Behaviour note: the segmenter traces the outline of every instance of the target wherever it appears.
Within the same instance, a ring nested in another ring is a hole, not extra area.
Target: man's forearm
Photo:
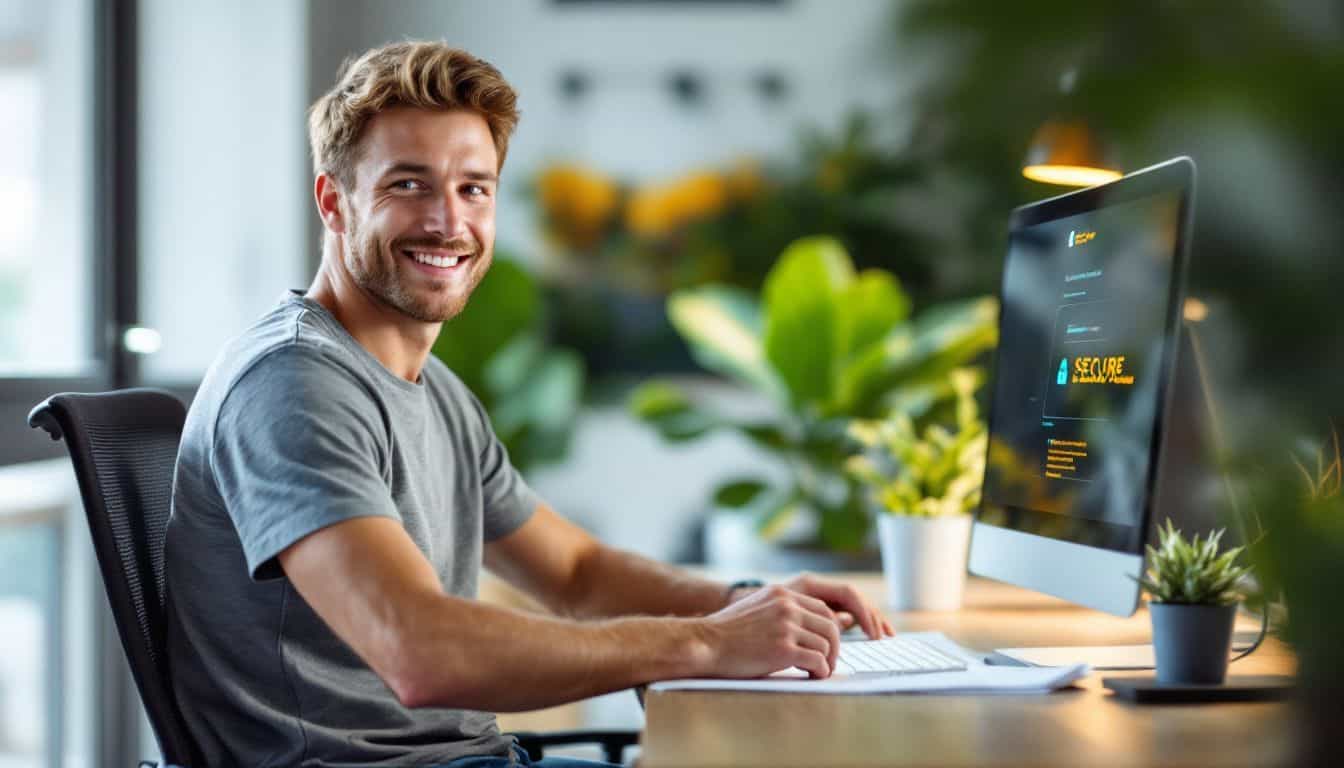
[[[571,615],[582,618],[595,618],[637,614],[660,616],[696,616],[711,613],[724,607],[728,598],[726,584],[696,576],[682,569],[660,563],[633,553],[602,546],[592,551],[576,568],[568,608]]]
[[[705,674],[709,651],[695,620],[678,618],[636,618],[583,622],[533,615],[450,596],[440,596],[419,608],[414,631],[404,632],[397,652],[403,663],[397,694],[407,706],[446,706],[487,711],[524,711],[594,696],[656,680]]]

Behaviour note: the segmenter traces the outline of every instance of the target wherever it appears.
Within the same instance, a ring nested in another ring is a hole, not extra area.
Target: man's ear
[[[335,178],[325,173],[319,173],[315,179],[314,192],[317,209],[320,217],[326,229],[332,233],[345,234],[345,222],[342,214],[341,197],[343,193],[339,184]]]

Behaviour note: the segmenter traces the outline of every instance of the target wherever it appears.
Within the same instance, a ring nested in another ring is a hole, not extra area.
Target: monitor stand
[[[1095,671],[1154,670],[1156,665],[1153,644],[1136,644],[1136,645],[1009,648],[996,649],[985,657],[985,663],[994,666],[1065,666],[1085,662]],[[1230,649],[1234,660],[1253,652],[1262,640],[1265,630],[1263,626],[1260,631],[1235,632],[1233,636],[1234,647]],[[1267,623],[1262,615],[1262,625]]]

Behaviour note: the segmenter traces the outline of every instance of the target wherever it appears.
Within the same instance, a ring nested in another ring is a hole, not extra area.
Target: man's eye
[[[394,189],[405,190],[418,190],[424,187],[418,180],[412,179],[404,179],[393,182],[392,186]]]
[[[488,190],[484,186],[477,184],[468,184],[463,189],[464,193],[470,196],[485,196],[488,194]]]

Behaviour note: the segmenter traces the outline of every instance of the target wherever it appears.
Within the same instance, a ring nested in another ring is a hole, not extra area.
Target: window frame
[[[27,413],[51,394],[69,391],[86,392],[134,386],[138,381],[137,361],[121,347],[119,330],[133,323],[137,315],[138,272],[136,254],[136,133],[137,75],[136,0],[94,0],[91,4],[94,49],[88,73],[93,97],[90,170],[92,230],[89,264],[91,271],[91,320],[86,331],[92,338],[92,364],[86,374],[77,376],[0,376],[0,466],[64,456],[64,446],[27,425]],[[70,301],[83,301],[84,297],[71,296]]]

